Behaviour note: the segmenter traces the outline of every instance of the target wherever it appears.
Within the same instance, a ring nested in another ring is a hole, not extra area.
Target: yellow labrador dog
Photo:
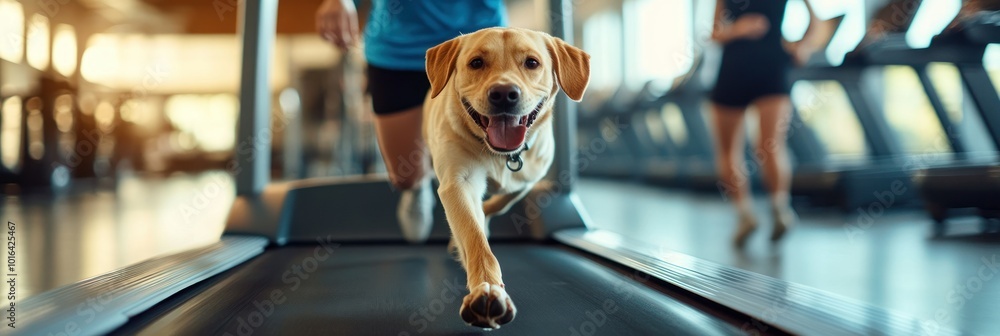
[[[440,182],[438,191],[453,235],[451,246],[467,273],[468,294],[463,300],[459,315],[470,325],[486,328],[496,328],[513,320],[517,310],[505,290],[500,266],[487,241],[489,217],[505,212],[528,193],[537,182],[545,176],[553,160],[555,146],[552,125],[552,107],[560,87],[573,100],[580,101],[589,82],[589,54],[547,34],[524,29],[510,28],[488,28],[441,43],[426,52],[426,71],[432,86],[424,105],[423,134],[431,154],[434,171]],[[404,191],[398,213],[404,234],[411,241],[425,240],[430,228],[433,203],[428,178],[415,189]]]

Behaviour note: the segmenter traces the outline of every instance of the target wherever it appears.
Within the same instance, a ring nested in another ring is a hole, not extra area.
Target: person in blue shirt
[[[364,51],[367,62],[368,91],[371,95],[380,150],[393,186],[402,191],[399,218],[430,215],[421,210],[427,202],[434,202],[430,189],[418,186],[429,167],[424,166],[428,153],[421,134],[422,106],[430,85],[425,70],[425,54],[428,49],[464,33],[471,33],[483,28],[508,25],[503,0],[371,0],[371,10],[363,33],[359,31],[356,7],[353,0],[324,0],[316,13],[316,28],[321,37],[343,50],[364,42]],[[429,233],[429,227],[415,227],[405,224],[422,222],[417,220],[401,220],[404,237],[413,242],[424,241]]]

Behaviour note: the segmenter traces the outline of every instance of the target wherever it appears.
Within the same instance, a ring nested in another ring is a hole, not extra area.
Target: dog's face
[[[489,28],[455,38],[428,50],[426,62],[427,73],[432,87],[432,97],[436,97],[445,89],[453,89],[463,109],[457,110],[466,129],[484,141],[492,151],[499,154],[517,153],[523,149],[533,126],[546,120],[560,86],[572,100],[580,101],[589,81],[589,56],[581,50],[547,34],[524,29],[510,28]],[[453,82],[451,88],[446,84]]]

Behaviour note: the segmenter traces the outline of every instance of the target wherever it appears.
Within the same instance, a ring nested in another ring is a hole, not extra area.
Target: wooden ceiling
[[[158,12],[180,22],[182,33],[195,34],[235,34],[237,30],[238,16],[238,0],[140,0],[145,4],[153,8]],[[302,34],[315,32],[315,12],[322,0],[284,0],[278,2],[277,34]]]
[[[124,0],[141,2],[146,7],[150,7],[160,13],[180,22],[182,29],[181,33],[196,34],[235,34],[237,29],[238,2],[243,0]],[[310,34],[315,33],[315,13],[322,0],[279,0],[278,5],[277,34]],[[576,17],[586,17],[598,11],[610,8],[621,7],[622,0],[604,0],[600,1],[578,1]],[[521,2],[532,2],[538,0],[508,0],[508,6]],[[363,26],[367,18],[361,15],[359,23]],[[361,6],[366,7],[371,3],[362,0]],[[367,8],[359,8],[360,13],[365,12]],[[110,0],[89,0],[98,2]]]
[[[58,21],[73,21],[84,20],[91,21],[99,26],[108,27],[123,24],[138,32],[150,33],[195,34],[235,34],[237,31],[239,2],[252,0],[78,0],[62,5],[63,12],[74,12],[73,20],[65,15],[59,15]],[[280,0],[278,3],[277,34],[315,34],[315,12],[323,0]],[[620,7],[622,0],[604,0],[600,1],[581,1],[576,8],[576,17],[585,17],[604,9]],[[36,4],[48,2],[29,0],[19,0],[27,9],[42,12],[43,8]],[[534,2],[540,0],[508,0],[508,6],[523,2]],[[363,25],[366,18],[362,14],[359,21]],[[362,6],[370,5],[368,1],[361,1]],[[359,13],[364,13],[367,8],[359,8]],[[59,3],[64,2],[54,0],[50,3]]]

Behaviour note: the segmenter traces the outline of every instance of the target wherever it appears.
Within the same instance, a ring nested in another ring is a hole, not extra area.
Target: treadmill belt
[[[395,335],[479,334],[484,330],[464,325],[458,313],[465,287],[465,273],[441,245],[410,246],[398,245],[344,245],[332,248],[330,255],[322,247],[298,245],[270,249],[258,257],[182,292],[132,319],[114,334],[241,335],[302,334]],[[703,310],[709,304],[687,301],[665,294],[674,291],[641,274],[607,267],[605,262],[585,257],[578,251],[559,245],[494,243],[492,248],[503,268],[504,280],[518,310],[516,320],[489,334],[534,335],[694,335],[742,334],[737,326],[752,322],[748,318],[733,318],[731,312],[715,316]]]

